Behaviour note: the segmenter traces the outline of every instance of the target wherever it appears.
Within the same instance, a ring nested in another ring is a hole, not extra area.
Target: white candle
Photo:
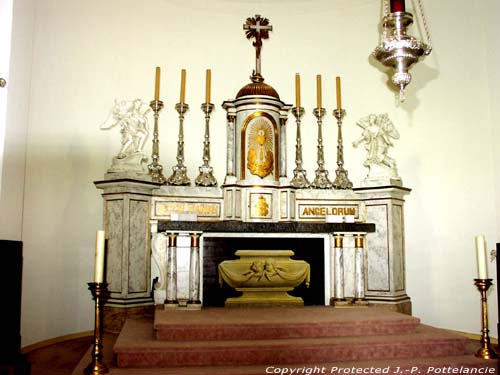
[[[98,283],[102,283],[104,280],[104,273],[105,251],[105,230],[98,230],[97,232],[96,241],[95,264],[94,282]]]
[[[486,244],[485,238],[482,234],[475,237],[476,245],[477,264],[478,272],[478,279],[488,279],[487,259]]]

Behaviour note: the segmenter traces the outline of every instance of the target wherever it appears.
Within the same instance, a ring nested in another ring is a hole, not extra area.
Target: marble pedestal
[[[152,191],[157,188],[158,184],[147,181],[143,181],[124,178],[112,179],[108,175],[106,180],[94,182],[96,187],[103,190],[103,203],[104,225],[107,241],[106,280],[109,284],[110,297],[105,307],[106,315],[109,319],[105,321],[105,330],[114,331],[119,328],[119,323],[131,314],[138,315],[149,312],[154,304],[151,295],[151,284],[150,277],[151,269],[149,217]]]
[[[366,297],[370,302],[386,306],[411,315],[411,302],[406,292],[405,270],[404,209],[404,196],[410,193],[410,189],[400,186],[386,186],[368,186],[354,189],[362,198],[365,202],[365,212],[367,221],[376,223],[376,232],[367,234],[367,264]]]

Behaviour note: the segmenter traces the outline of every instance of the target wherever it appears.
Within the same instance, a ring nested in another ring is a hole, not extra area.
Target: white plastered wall
[[[499,96],[488,83],[488,69],[493,69],[497,60],[486,51],[495,42],[485,38],[487,26],[484,3],[461,0],[425,1],[435,49],[432,55],[413,69],[414,81],[409,87],[407,103],[396,108],[393,94],[386,86],[386,76],[370,63],[369,55],[378,42],[379,3],[371,0],[263,1],[125,0],[91,1],[37,0],[33,55],[27,57],[33,64],[29,117],[23,231],[25,261],[22,332],[24,345],[93,328],[92,301],[85,285],[92,277],[95,230],[102,227],[102,201],[92,182],[102,178],[121,142],[117,129],[105,133],[97,128],[104,121],[115,98],[152,100],[155,66],[162,66],[161,98],[166,104],[160,118],[160,159],[168,176],[175,161],[178,124],[174,105],[179,99],[180,68],[187,68],[186,99],[191,108],[185,120],[186,164],[192,181],[196,177],[202,154],[204,123],[200,105],[204,100],[204,69],[212,68],[212,98],[217,107],[211,122],[212,161],[218,181],[222,183],[225,171],[225,114],[219,105],[246,84],[254,66],[251,42],[245,39],[242,27],[246,17],[261,14],[270,19],[274,29],[262,52],[263,75],[286,103],[294,103],[294,73],[302,73],[302,101],[307,113],[303,123],[304,165],[311,177],[316,167],[316,127],[311,113],[315,103],[315,74],[323,74],[323,102],[329,114],[324,124],[326,167],[334,174],[336,131],[331,112],[335,103],[334,76],[342,76],[343,102],[347,112],[344,129],[345,165],[356,186],[367,172],[362,166],[364,151],[349,146],[361,133],[355,122],[366,114],[387,112],[402,136],[390,154],[395,157],[405,186],[413,189],[405,208],[407,290],[413,301],[413,312],[429,325],[475,333],[480,331],[479,295],[472,283],[476,273],[473,236],[483,232],[492,247],[499,234],[496,213],[499,153],[493,150],[499,133],[493,129],[498,109],[489,107]],[[295,128],[293,119],[288,126],[288,174],[293,170]],[[496,338],[497,301],[492,294],[490,305],[491,331]]]
[[[0,75],[7,79],[7,86],[2,89],[0,100],[6,100],[0,105],[5,108],[5,113],[0,113],[0,116],[6,116],[0,119],[4,123],[0,128],[0,172],[2,176],[0,180],[0,239],[15,240],[22,240],[22,230],[25,168],[26,140],[29,122],[29,113],[33,35],[34,13],[35,6],[33,0],[19,0],[11,3],[10,8],[12,19],[9,41],[2,35],[2,48],[5,48],[5,56],[10,56],[10,62],[6,64],[2,61],[3,70]],[[2,21],[8,21],[9,16],[2,14]],[[3,1],[2,5],[7,6],[10,1]],[[2,28],[7,26],[2,23]]]

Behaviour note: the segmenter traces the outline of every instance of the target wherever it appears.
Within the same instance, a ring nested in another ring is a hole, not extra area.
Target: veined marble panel
[[[186,235],[179,235],[177,238],[177,300],[187,300],[189,297],[189,281],[190,259],[190,236]]]
[[[232,217],[234,200],[233,199],[233,191],[228,189],[226,189],[225,192],[225,217],[229,219]]]
[[[240,219],[241,219],[242,213],[241,209],[242,193],[241,189],[236,189],[235,192],[235,198],[234,202],[235,206],[234,205],[235,218]]]
[[[109,284],[108,288],[111,293],[122,293],[122,268],[121,268],[123,252],[122,244],[123,240],[123,228],[124,206],[124,198],[116,199],[105,200],[105,208],[106,228],[108,236],[107,259],[106,279]]]
[[[393,225],[393,258],[394,280],[394,287],[395,291],[405,290],[405,276],[404,253],[404,238],[403,207],[399,205],[392,205]]]
[[[280,218],[282,219],[286,219],[288,216],[288,192],[286,191],[281,191],[280,194]]]
[[[134,293],[147,292],[148,288],[150,268],[149,267],[150,256],[149,245],[149,222],[148,218],[149,204],[148,200],[140,200],[130,199],[129,204],[129,214],[130,218],[129,225],[129,269],[128,267],[129,277],[128,284],[129,292]]]
[[[344,236],[343,246],[344,276],[344,296],[347,298],[351,298],[355,296],[356,285],[355,284],[355,253],[354,240],[352,236]]]
[[[391,290],[390,285],[390,261],[388,235],[388,209],[387,204],[367,204],[366,208],[369,221],[377,223],[376,228],[376,232],[368,234],[367,239],[367,255],[368,263],[367,292],[388,292]]]

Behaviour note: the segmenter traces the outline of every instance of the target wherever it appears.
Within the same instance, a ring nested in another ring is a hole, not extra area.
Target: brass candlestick
[[[336,177],[333,183],[333,189],[352,189],[353,185],[351,181],[348,178],[348,173],[343,166],[344,162],[343,153],[342,127],[342,122],[347,112],[343,109],[336,109],[332,112],[337,120],[338,128],[338,133],[337,156],[337,162]]]
[[[205,132],[203,152],[203,165],[199,167],[199,174],[195,181],[195,186],[217,186],[217,181],[213,174],[213,168],[209,165],[210,161],[210,134],[209,129],[210,117],[211,113],[214,109],[214,105],[211,103],[203,103],[201,107],[202,110],[205,114]]]
[[[169,185],[186,186],[190,185],[190,180],[186,173],[187,169],[184,163],[184,137],[183,128],[184,116],[189,108],[188,104],[182,103],[177,103],[175,108],[179,114],[179,131],[178,140],[177,161],[177,165],[173,167],[173,173],[167,181]]]
[[[309,188],[311,183],[307,180],[306,173],[302,166],[303,161],[302,158],[302,154],[301,133],[300,129],[301,123],[301,119],[305,112],[303,107],[294,107],[290,110],[296,119],[297,130],[296,137],[296,158],[295,156],[296,167],[293,172],[294,176],[290,182],[293,187],[298,188]]]
[[[488,325],[487,304],[487,291],[492,284],[492,279],[474,279],[474,283],[481,294],[482,306],[482,334],[480,342],[482,347],[476,352],[475,356],[480,358],[487,359],[496,359],[500,358],[490,345],[490,341]]]
[[[109,371],[106,365],[102,362],[103,354],[102,350],[103,344],[103,306],[109,295],[107,287],[108,283],[101,282],[101,283],[92,282],[88,284],[89,288],[95,301],[95,317],[94,340],[92,355],[92,360],[89,365],[85,368],[84,373],[95,375],[108,373]]]
[[[163,102],[159,100],[154,100],[150,102],[150,106],[154,113],[154,130],[153,135],[152,158],[152,163],[148,165],[149,174],[151,175],[153,182],[158,182],[164,184],[166,180],[163,174],[163,166],[159,164],[159,146],[158,127],[159,113],[163,107]]]
[[[322,120],[326,113],[326,110],[323,108],[316,108],[312,111],[317,119],[318,130],[317,149],[317,159],[318,169],[315,170],[316,176],[311,185],[314,189],[330,189],[332,186],[332,184],[328,177],[328,171],[324,167],[325,162],[324,159],[324,153],[322,131]]]

